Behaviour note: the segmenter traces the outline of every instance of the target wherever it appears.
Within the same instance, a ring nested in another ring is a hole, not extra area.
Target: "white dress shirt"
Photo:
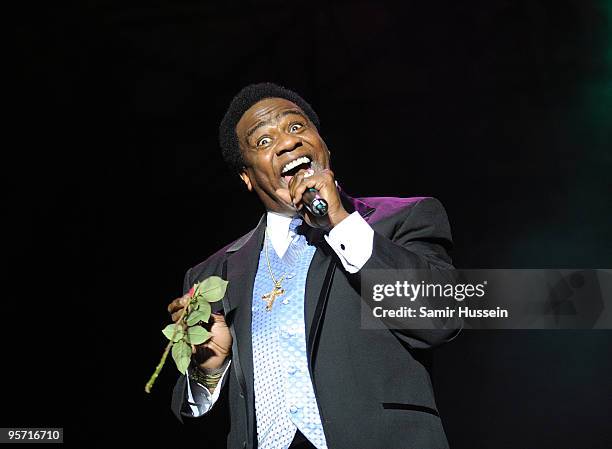
[[[339,223],[324,237],[332,249],[336,252],[346,271],[353,273],[358,272],[370,258],[372,253],[374,231],[370,226],[357,212],[353,213]],[[212,394],[206,387],[189,378],[187,373],[187,403],[190,409],[182,411],[189,416],[197,417],[207,413],[218,399],[225,378],[231,364],[230,360],[217,387]],[[272,212],[267,212],[266,222],[268,235],[275,251],[281,259],[295,236],[288,230],[292,218]]]

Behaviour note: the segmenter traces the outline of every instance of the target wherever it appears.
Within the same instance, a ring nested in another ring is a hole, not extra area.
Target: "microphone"
[[[306,189],[302,196],[302,201],[309,212],[316,216],[322,217],[327,215],[328,211],[328,205],[327,201],[319,196],[319,192],[314,188],[310,188]]]

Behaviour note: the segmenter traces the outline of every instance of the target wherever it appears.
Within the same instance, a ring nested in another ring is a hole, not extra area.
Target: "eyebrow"
[[[275,116],[275,119],[279,119],[289,115],[293,114],[301,116],[304,120],[308,120],[307,119],[303,112],[298,109],[290,109],[281,112]],[[269,119],[267,120],[258,122],[258,123],[247,131],[246,135],[247,139],[253,135],[257,129],[258,129],[271,123],[273,121]]]

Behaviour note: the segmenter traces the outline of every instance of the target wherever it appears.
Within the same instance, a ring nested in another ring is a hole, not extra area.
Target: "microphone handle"
[[[320,197],[318,191],[314,188],[308,188],[302,196],[302,200],[309,212],[316,216],[322,217],[327,215],[328,211],[328,204],[326,200]]]

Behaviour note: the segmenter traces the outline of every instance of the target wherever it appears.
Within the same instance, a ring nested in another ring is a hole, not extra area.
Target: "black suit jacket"
[[[401,331],[384,328],[377,330],[362,329],[359,273],[348,274],[320,231],[311,229],[307,238],[318,247],[310,266],[306,283],[305,312],[308,362],[328,446],[332,449],[382,448],[387,449],[442,449],[448,446],[436,405],[426,361],[427,349],[453,338],[459,330],[439,330]],[[227,432],[227,448],[257,448],[254,398],[251,329],[251,305],[254,281],[265,228],[265,214],[255,229],[188,271],[185,277],[184,292],[194,283],[212,275],[219,275],[230,282],[222,306],[233,337],[232,362],[229,375],[225,378],[220,399],[210,412],[199,418],[188,418],[180,415],[184,406],[186,382],[185,376],[180,376],[173,393],[172,409],[180,420],[207,427],[206,432]],[[353,199],[343,194],[344,207],[350,212],[356,210],[374,229],[373,253],[363,269],[392,268],[440,268],[440,277],[452,266],[447,251],[452,244],[449,224],[443,206],[435,198],[373,198]]]

